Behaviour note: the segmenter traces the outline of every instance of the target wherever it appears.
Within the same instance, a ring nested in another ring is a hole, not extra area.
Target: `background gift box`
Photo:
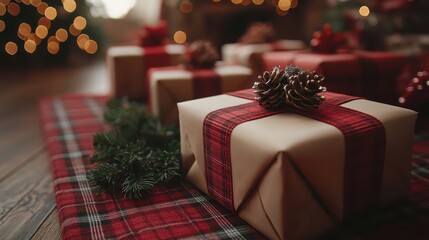
[[[149,70],[148,79],[150,86],[150,107],[153,114],[160,117],[164,123],[179,123],[178,116],[177,103],[198,98],[211,96],[232,91],[249,88],[252,83],[251,76],[252,72],[248,67],[219,64],[211,69],[188,69],[182,66],[173,67],[155,68]]]
[[[130,45],[128,46],[114,46],[109,48],[107,52],[107,62],[110,73],[109,73],[112,86],[112,90],[115,97],[127,97],[134,100],[146,101],[147,97],[147,89],[145,89],[145,79],[149,68],[175,65],[179,64],[186,48],[183,45],[171,44],[160,46],[155,46],[143,47]]]

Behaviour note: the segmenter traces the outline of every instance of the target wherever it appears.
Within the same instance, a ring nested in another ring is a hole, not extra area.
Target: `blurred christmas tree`
[[[83,55],[91,55],[97,53],[99,46],[100,33],[94,23],[89,13],[89,7],[86,1],[64,0],[60,1],[56,0],[0,0],[0,62],[3,66],[7,65],[9,66],[26,64],[63,63],[69,59],[71,53],[78,51]]]

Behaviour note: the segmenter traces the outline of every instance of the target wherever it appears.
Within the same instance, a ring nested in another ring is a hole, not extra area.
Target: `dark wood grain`
[[[81,93],[108,94],[110,90],[110,84],[108,80],[106,64],[101,60],[91,62],[53,67],[12,69],[0,69],[0,203],[0,239],[60,239],[60,231],[50,172],[49,159],[46,152],[40,122],[38,107],[38,102],[42,97],[68,93]]]

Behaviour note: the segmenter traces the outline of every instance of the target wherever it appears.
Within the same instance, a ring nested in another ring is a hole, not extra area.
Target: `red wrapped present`
[[[391,52],[378,52],[358,51],[353,52],[358,56],[362,69],[362,76],[360,83],[362,91],[362,95],[369,99],[383,102],[394,103],[397,97],[396,85],[399,77],[403,71],[406,63],[406,60],[404,56],[400,54]]]
[[[405,66],[405,57],[400,54],[389,52],[379,52],[357,51],[342,49],[344,46],[341,35],[334,35],[327,24],[322,31],[317,33],[312,40],[313,52],[308,51],[272,53],[264,53],[261,58],[263,62],[264,70],[270,70],[272,67],[281,65],[283,66],[291,64],[303,68],[310,70],[316,70],[325,76],[325,84],[330,91],[365,97],[372,100],[390,103],[394,103],[396,92],[396,87],[397,81]]]

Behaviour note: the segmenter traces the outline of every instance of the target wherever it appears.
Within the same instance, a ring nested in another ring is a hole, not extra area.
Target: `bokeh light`
[[[278,4],[278,8],[283,11],[287,11],[289,10],[291,6],[291,2],[288,0],[279,0]]]
[[[28,53],[32,53],[36,50],[36,46],[37,46],[35,41],[30,39],[29,39],[27,40],[26,40],[24,44],[24,48]]]
[[[63,6],[64,10],[70,13],[74,12],[76,9],[76,2],[73,0],[64,0],[63,2]]]
[[[1,4],[0,5],[0,16],[6,15],[4,14],[7,12],[6,7]]]
[[[45,10],[48,8],[48,4],[44,2],[40,3],[37,7],[37,10],[39,14],[43,15],[45,14]]]
[[[2,20],[0,20],[0,32],[4,31],[4,30],[6,26],[4,21]]]
[[[7,9],[10,15],[11,14],[13,16],[18,16],[21,10],[20,11],[20,6],[16,3],[13,2],[7,5]]]
[[[83,30],[86,26],[87,23],[85,18],[81,16],[77,16],[74,20],[73,23],[74,27],[78,30]]]
[[[93,40],[89,40],[85,42],[84,48],[87,53],[92,54],[96,53],[98,48],[98,47],[97,43]]]
[[[38,22],[38,25],[42,25],[46,27],[48,30],[51,26],[51,21],[45,17],[41,17]]]
[[[39,27],[38,25],[35,31],[36,35],[40,38],[43,39],[47,36],[48,32],[48,28],[47,27],[43,25],[39,25]]]
[[[60,42],[65,42],[67,40],[68,36],[68,32],[64,29],[61,28],[57,30],[55,35],[56,39]]]
[[[7,42],[5,46],[5,50],[8,54],[12,55],[15,55],[17,53],[18,49],[18,47],[16,43],[12,42],[8,42],[8,44]]]
[[[175,42],[179,44],[183,44],[182,43],[186,42],[187,36],[185,32],[180,30],[175,32],[173,37]]]
[[[57,12],[55,8],[51,7],[47,7],[44,12],[44,14],[46,17],[47,18],[50,20],[54,20],[57,16]]]
[[[361,6],[359,9],[359,13],[360,15],[365,17],[369,15],[370,13],[370,9],[366,6]]]

